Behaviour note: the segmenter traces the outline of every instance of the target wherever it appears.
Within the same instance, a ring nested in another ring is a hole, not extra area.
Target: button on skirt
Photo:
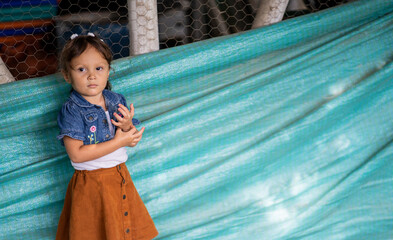
[[[99,240],[140,239],[153,239],[158,233],[153,221],[149,214],[134,185],[126,165],[124,163],[112,168],[101,169],[90,171],[82,171],[76,170],[68,186],[63,209],[59,221],[56,238],[58,240],[78,240],[95,239]]]

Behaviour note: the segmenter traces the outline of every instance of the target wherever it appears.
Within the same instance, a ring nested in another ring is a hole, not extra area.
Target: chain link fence
[[[15,79],[19,80],[52,74],[58,71],[58,55],[65,43],[73,33],[82,34],[92,32],[100,36],[111,48],[115,59],[130,56],[130,40],[128,26],[128,5],[127,0],[118,0],[114,1],[102,0],[85,1],[79,0],[6,0],[0,2],[0,53],[2,59]],[[160,50],[220,36],[246,31],[251,29],[260,4],[260,0],[157,0],[159,43]],[[290,0],[282,20],[318,11],[346,3],[352,0]]]

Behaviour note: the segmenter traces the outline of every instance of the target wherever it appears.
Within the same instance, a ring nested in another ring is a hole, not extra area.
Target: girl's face
[[[70,70],[68,74],[64,74],[65,80],[72,85],[73,89],[76,91],[89,102],[95,104],[102,99],[102,93],[106,86],[109,77],[110,67],[106,59],[93,47],[89,45],[83,53],[79,56],[72,59],[70,65]]]

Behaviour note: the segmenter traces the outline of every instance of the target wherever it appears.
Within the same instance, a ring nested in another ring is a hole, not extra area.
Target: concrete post
[[[14,77],[12,76],[7,67],[3,61],[1,57],[0,59],[0,84],[8,83],[11,82],[15,81]]]
[[[259,6],[256,16],[254,20],[252,28],[257,28],[275,23],[281,21],[283,17],[287,7],[289,0],[261,0]]]
[[[130,55],[132,56],[150,52],[159,50],[158,22],[157,9],[157,0],[128,0],[129,22],[130,48]]]

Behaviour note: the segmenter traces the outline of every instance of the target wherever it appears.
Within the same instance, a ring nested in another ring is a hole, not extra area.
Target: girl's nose
[[[94,73],[93,72],[89,72],[88,79],[90,80],[94,80],[96,77]]]

